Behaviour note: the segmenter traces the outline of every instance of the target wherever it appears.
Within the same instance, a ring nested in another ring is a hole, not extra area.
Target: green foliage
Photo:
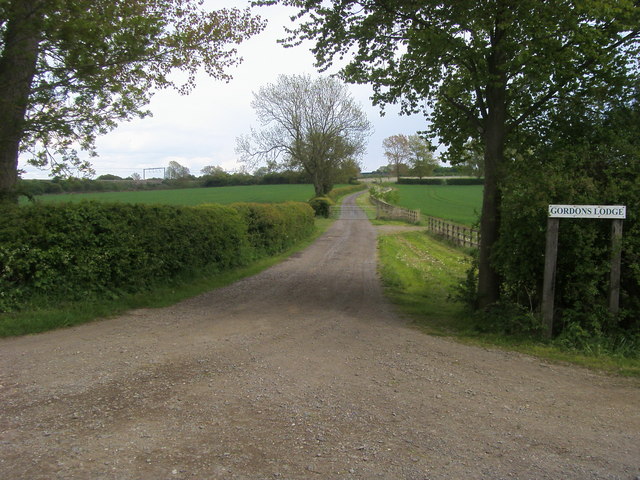
[[[211,205],[195,207],[84,202],[75,204],[35,205],[8,209],[0,219],[0,311],[16,310],[38,298],[73,300],[92,298],[114,298],[124,294],[146,291],[159,282],[163,282],[192,271],[218,272],[241,265],[260,257],[280,252],[313,233],[313,212],[307,204],[261,205]]]
[[[539,315],[522,305],[508,302],[499,302],[484,310],[473,312],[474,328],[483,333],[495,333],[501,335],[521,337],[526,337],[541,338],[545,330]]]
[[[336,204],[331,198],[327,197],[314,197],[308,202],[314,211],[316,216],[320,216],[325,218],[329,218],[331,211],[331,207]]]
[[[597,106],[577,108],[573,101],[560,108],[554,125],[545,135],[545,143],[537,143],[531,138],[532,146],[525,153],[515,156],[503,186],[504,199],[502,204],[503,226],[493,261],[504,279],[503,299],[537,310],[540,306],[543,273],[547,208],[548,204],[580,204],[627,205],[622,248],[621,313],[616,319],[607,313],[611,248],[611,221],[584,219],[564,219],[560,221],[558,262],[556,277],[556,297],[555,334],[562,338],[564,347],[575,341],[576,348],[583,349],[587,336],[600,346],[626,332],[631,339],[640,327],[640,183],[640,144],[637,133],[640,128],[640,107],[636,100],[626,105],[608,106],[598,112]]]
[[[433,178],[412,178],[402,177],[397,180],[397,184],[406,185],[443,185],[447,182],[445,179]]]
[[[480,178],[449,178],[445,179],[435,178],[408,178],[404,177],[398,179],[397,183],[403,185],[484,185],[484,179]]]
[[[371,197],[376,198],[391,205],[395,205],[399,204],[400,198],[400,194],[396,188],[392,188],[388,186],[378,185],[373,185],[369,187],[369,193]]]
[[[351,185],[334,188],[326,195],[335,202],[338,202],[340,198],[341,198],[352,193],[368,189],[366,184],[362,184],[355,182],[357,183]]]
[[[231,205],[242,217],[247,227],[249,242],[258,257],[280,253],[313,233],[314,229],[314,216],[311,207],[303,203],[288,202],[281,204],[240,203]]]

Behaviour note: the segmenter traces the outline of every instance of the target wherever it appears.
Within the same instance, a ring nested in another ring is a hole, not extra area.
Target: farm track
[[[0,478],[7,479],[422,479],[635,479],[640,473],[640,389],[637,381],[603,376],[583,369],[546,364],[532,357],[465,346],[443,338],[429,337],[409,328],[383,297],[376,273],[376,229],[358,213],[348,210],[350,218],[340,220],[309,249],[258,275],[164,309],[143,310],[65,330],[0,341]]]

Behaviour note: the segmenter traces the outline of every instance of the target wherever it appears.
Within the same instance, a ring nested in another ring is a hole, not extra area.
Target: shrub
[[[314,211],[316,216],[320,216],[326,218],[330,216],[331,211],[331,207],[335,204],[331,198],[327,197],[315,197],[308,202]]]
[[[416,178],[408,178],[400,177],[397,182],[398,184],[417,185],[443,185],[446,183],[444,179],[438,178],[424,178],[420,179]]]

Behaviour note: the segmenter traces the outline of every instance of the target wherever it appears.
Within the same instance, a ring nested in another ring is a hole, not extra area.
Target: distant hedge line
[[[397,182],[398,184],[417,185],[484,185],[484,178],[479,178],[426,178],[421,179],[413,178],[404,178],[400,177]]]
[[[118,191],[155,190],[181,188],[262,185],[289,184],[301,184],[310,183],[309,175],[299,172],[268,173],[262,176],[257,176],[241,173],[233,173],[219,172],[214,175],[206,175],[198,178],[192,177],[177,179],[158,179],[147,181],[117,178],[117,180],[95,179],[97,180],[72,178],[66,179],[58,178],[51,180],[27,179],[18,179],[18,190],[21,195],[30,196],[36,196],[46,194],[75,193]]]
[[[87,202],[73,204],[43,205],[36,204],[8,210],[0,218],[0,311],[18,310],[34,297],[45,297],[51,299],[114,298],[123,294],[142,292],[154,285],[191,271],[220,271],[245,264],[263,256],[281,252],[312,233],[314,229],[314,211],[306,203],[209,205],[195,207]]]

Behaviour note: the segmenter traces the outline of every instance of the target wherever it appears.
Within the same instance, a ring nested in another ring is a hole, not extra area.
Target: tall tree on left
[[[114,128],[119,121],[150,115],[145,108],[155,90],[172,87],[186,94],[193,88],[197,72],[202,69],[213,78],[227,81],[231,78],[226,69],[240,61],[234,46],[264,28],[264,22],[247,11],[233,8],[210,11],[203,9],[203,0],[0,0],[0,203],[15,202],[17,197],[18,156],[22,151],[29,154],[29,162],[40,167],[50,166],[53,173],[59,173],[69,166],[81,169],[90,169],[89,163],[80,159],[76,150],[84,150],[95,156],[95,137]],[[181,75],[171,76],[177,70]]]

